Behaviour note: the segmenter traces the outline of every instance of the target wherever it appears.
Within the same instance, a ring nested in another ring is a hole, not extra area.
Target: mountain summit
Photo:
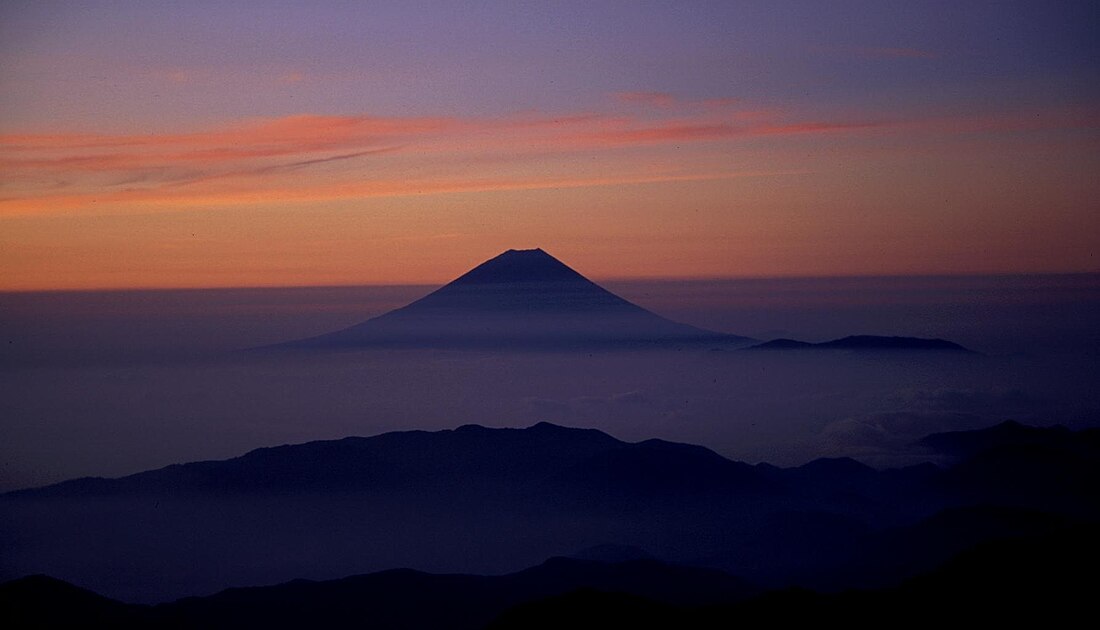
[[[410,304],[348,328],[328,334],[283,344],[278,347],[321,348],[391,347],[518,349],[583,349],[599,347],[642,347],[675,344],[715,343],[742,345],[750,339],[714,332],[668,320],[607,291],[541,249],[517,250],[511,249],[483,263],[448,284]]]
[[[521,250],[511,249],[479,265],[452,282],[447,286],[518,282],[581,282],[596,286],[581,275],[540,248]]]
[[[500,313],[533,312],[606,311],[644,310],[605,290],[541,249],[518,250],[511,249],[479,265],[460,277],[418,301],[394,312],[411,311],[418,313],[430,308],[441,313],[453,309],[449,314],[459,316],[478,314],[482,316]]]

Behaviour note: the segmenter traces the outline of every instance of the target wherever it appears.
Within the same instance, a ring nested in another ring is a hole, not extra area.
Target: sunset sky
[[[1100,4],[1093,2],[301,2],[39,2],[0,4],[0,290],[439,283],[510,247],[541,247],[594,278],[886,275],[1100,271]]]

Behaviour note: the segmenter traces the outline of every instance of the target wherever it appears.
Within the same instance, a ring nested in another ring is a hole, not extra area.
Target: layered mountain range
[[[0,579],[43,573],[125,601],[158,602],[235,586],[273,584],[298,578],[329,579],[398,567],[445,573],[496,574],[538,565],[547,558],[612,544],[660,561],[725,571],[761,588],[795,585],[817,588],[888,586],[933,567],[972,545],[1000,537],[1041,533],[1100,518],[1100,439],[1096,430],[1037,429],[1009,423],[980,433],[939,434],[913,447],[957,458],[946,468],[929,464],[879,471],[847,459],[822,459],[794,469],[734,462],[702,447],[656,440],[628,444],[601,432],[541,423],[525,429],[491,429],[474,425],[438,432],[413,431],[261,449],[233,459],[178,465],[116,479],[89,478],[0,495],[0,540],[7,541]]]

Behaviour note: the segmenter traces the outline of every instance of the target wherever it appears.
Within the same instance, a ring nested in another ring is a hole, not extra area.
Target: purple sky
[[[508,247],[543,246],[598,276],[681,277],[1095,271],[1099,156],[1100,49],[1098,4],[1089,2],[554,2],[369,3],[359,2],[41,2],[6,2],[0,10],[0,131],[0,263],[14,272],[0,287],[10,289],[438,282]]]

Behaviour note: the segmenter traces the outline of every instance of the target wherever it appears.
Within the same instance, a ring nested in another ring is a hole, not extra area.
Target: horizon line
[[[984,272],[908,273],[813,275],[794,274],[786,275],[702,276],[645,276],[625,277],[621,276],[595,277],[583,276],[596,283],[660,282],[664,283],[687,282],[807,280],[936,279],[989,278],[1058,277],[1100,276],[1100,269],[1085,271]],[[154,285],[88,287],[20,288],[0,288],[0,294],[93,293],[155,292],[279,290],[377,288],[422,287],[441,287],[455,281],[457,277],[441,282],[386,282],[295,284],[217,285],[158,286]]]

